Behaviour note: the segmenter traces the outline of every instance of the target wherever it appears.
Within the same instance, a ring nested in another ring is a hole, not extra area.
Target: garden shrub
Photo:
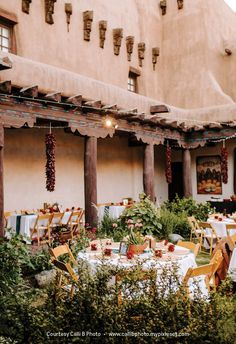
[[[152,234],[156,236],[160,236],[162,227],[159,219],[160,215],[159,211],[156,207],[154,203],[150,201],[151,200],[142,193],[140,196],[140,201],[126,208],[123,213],[119,216],[118,226],[129,232],[129,226],[128,221],[131,220],[136,224],[140,221],[141,226],[138,228],[139,232],[145,235],[148,234]]]
[[[173,201],[165,201],[163,207],[174,213],[178,215],[182,213],[183,213],[187,216],[194,216],[197,220],[202,221],[206,221],[209,215],[213,210],[209,202],[201,203],[197,203],[194,199],[190,198],[179,198],[177,194],[175,198]]]
[[[142,268],[140,264],[132,268],[130,276],[124,281],[125,285],[130,291],[130,297],[127,297],[121,305],[117,305],[117,297],[120,286],[109,282],[112,276],[121,271],[116,267],[107,267],[102,262],[96,274],[90,274],[84,262],[79,262],[79,278],[75,295],[71,301],[66,293],[56,300],[54,290],[48,290],[45,300],[37,305],[33,291],[21,288],[13,294],[8,292],[0,302],[0,338],[10,338],[18,343],[32,343],[39,344],[47,342],[58,343],[181,343],[215,343],[222,344],[233,343],[235,338],[235,311],[236,301],[229,288],[225,289],[224,285],[219,293],[213,293],[208,301],[201,298],[198,292],[194,295],[194,300],[190,300],[181,288],[178,293],[174,291],[166,292],[168,287],[178,283],[175,269],[164,269],[160,278],[164,283],[156,284],[156,280],[150,273],[150,285],[141,285],[144,292],[140,295],[140,288],[139,273]],[[48,337],[46,333],[78,333],[78,336],[60,337],[62,336]],[[170,337],[164,336],[148,337],[136,333],[171,333]],[[109,333],[133,333],[137,335],[113,336]],[[92,337],[92,333],[102,334]],[[83,337],[81,333],[91,334]],[[175,337],[175,333],[182,337]],[[42,297],[38,293],[37,298]],[[130,298],[135,295],[135,299]]]
[[[200,221],[206,221],[209,215],[213,211],[209,203],[198,203],[191,198],[179,198],[177,195],[173,201],[165,201],[161,208],[161,214],[160,221],[163,227],[163,233],[167,234],[174,233],[178,234],[182,236],[187,239],[189,238],[191,229],[186,217],[193,216]]]

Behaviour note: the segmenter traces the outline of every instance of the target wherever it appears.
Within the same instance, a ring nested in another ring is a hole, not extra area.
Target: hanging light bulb
[[[112,117],[106,116],[104,120],[104,126],[108,128],[113,128],[117,129],[118,127],[117,123],[116,122]]]
[[[112,127],[112,123],[113,125],[112,120],[111,118],[106,118],[105,121],[105,126],[108,127]]]

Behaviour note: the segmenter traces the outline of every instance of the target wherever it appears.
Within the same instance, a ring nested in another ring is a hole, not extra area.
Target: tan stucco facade
[[[137,108],[139,112],[149,113],[150,106],[162,103],[170,105],[171,113],[166,115],[175,118],[183,118],[196,121],[236,119],[236,39],[236,14],[221,0],[184,0],[184,9],[178,10],[176,0],[167,0],[167,15],[162,15],[158,0],[124,0],[120,2],[116,0],[71,0],[73,11],[70,20],[69,33],[67,29],[64,1],[59,0],[55,3],[53,16],[54,24],[50,25],[45,22],[44,1],[34,0],[30,5],[29,15],[21,11],[21,0],[0,0],[0,8],[16,15],[18,23],[14,27],[17,49],[17,55],[1,53],[1,56],[9,56],[13,64],[12,69],[0,72],[0,80],[11,80],[13,85],[23,87],[37,84],[41,92],[59,91],[66,96],[81,94],[87,99],[99,99],[105,104],[117,104],[121,108],[129,109]],[[39,208],[43,202],[60,202],[65,208],[75,205],[84,206],[84,191],[83,168],[84,141],[81,137],[64,133],[61,129],[56,132],[57,141],[56,162],[56,190],[53,194],[46,191],[45,186],[44,168],[45,162],[44,141],[45,129],[7,129],[5,136],[4,168],[5,204],[6,211],[24,208]],[[132,197],[136,200],[142,189],[143,152],[141,147],[129,147],[127,137],[117,137],[98,140],[98,202],[120,201],[122,197]],[[155,151],[155,191],[160,203],[168,198],[168,186],[165,181],[164,146],[156,146]],[[201,148],[192,151],[192,166],[193,196],[200,201],[211,197],[197,195],[196,184],[195,160],[196,156],[216,153],[217,148]],[[223,197],[228,198],[233,192],[233,166],[232,153],[234,146],[233,139],[229,144],[229,182],[223,189]],[[137,69],[141,74],[138,78],[138,95],[127,91],[127,80],[130,67]],[[89,42],[83,39],[83,12],[87,10],[93,10],[92,29]],[[119,56],[114,55],[112,29],[123,28],[123,37]],[[104,49],[99,47],[99,20],[107,20],[107,28]],[[131,62],[127,60],[125,37],[134,35],[134,44]],[[139,65],[137,44],[145,41],[146,49],[142,68]],[[152,47],[160,47],[160,53],[154,71],[152,63]],[[174,160],[182,160],[177,151],[174,155]],[[233,52],[230,56],[225,53],[226,48]]]

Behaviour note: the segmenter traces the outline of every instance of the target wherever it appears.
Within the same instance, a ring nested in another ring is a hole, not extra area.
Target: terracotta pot
[[[133,244],[129,245],[128,250],[128,252],[132,252],[134,254],[139,254],[143,253],[146,248],[148,247],[148,243],[143,243],[145,244],[135,245]]]

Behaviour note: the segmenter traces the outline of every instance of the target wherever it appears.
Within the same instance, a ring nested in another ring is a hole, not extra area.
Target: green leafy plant
[[[160,213],[160,223],[162,224],[162,228],[161,232],[160,239],[167,238],[168,238],[169,234],[175,233],[180,235],[185,238],[188,238],[190,234],[190,229],[186,214],[184,212],[182,213],[176,214],[167,209],[163,207],[162,206]]]
[[[127,238],[127,244],[130,245],[143,245],[145,243],[145,239],[143,235],[139,232],[135,232],[132,230],[131,229],[130,233]]]
[[[150,201],[148,197],[141,193],[140,197],[140,201],[132,205],[124,210],[120,217],[118,222],[118,226],[126,230],[129,230],[129,220],[132,220],[138,228],[138,222],[141,224],[138,229],[143,234],[152,234],[158,236],[160,233],[162,228],[159,217],[160,216],[159,211],[156,207],[154,203]]]
[[[213,209],[211,207],[210,203],[207,202],[203,203],[197,203],[194,199],[190,198],[179,198],[177,195],[173,201],[166,201],[163,206],[165,208],[174,213],[178,215],[181,213],[185,213],[186,216],[194,216],[200,221],[206,221],[210,213],[212,213]]]

